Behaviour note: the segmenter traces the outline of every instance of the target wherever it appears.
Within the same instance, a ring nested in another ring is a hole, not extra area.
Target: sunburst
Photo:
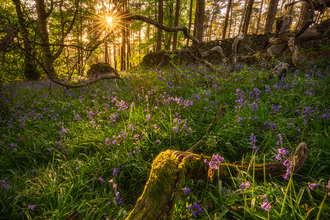
[[[129,17],[130,14],[123,10],[123,0],[119,1],[114,4],[109,3],[108,6],[102,5],[101,8],[101,12],[97,14],[92,13],[95,16],[89,16],[85,18],[89,19],[94,20],[93,27],[89,32],[91,33],[94,32],[99,32],[99,37],[102,33],[107,35],[108,34],[112,33],[117,30],[120,30],[124,28],[127,28],[123,19]]]

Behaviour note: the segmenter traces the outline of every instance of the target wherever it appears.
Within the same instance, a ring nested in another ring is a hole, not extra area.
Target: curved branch
[[[117,70],[113,69],[114,73],[115,74],[101,74],[96,77],[95,77],[90,80],[77,84],[72,84],[66,83],[58,79],[55,79],[53,76],[57,75],[54,73],[49,73],[49,72],[44,66],[37,58],[20,46],[18,46],[19,48],[33,58],[40,66],[44,71],[51,81],[67,88],[77,88],[89,85],[94,84],[102,80],[109,79],[118,79],[122,80],[119,76],[119,74]]]
[[[169,27],[164,26],[161,24],[153,20],[143,16],[139,15],[134,15],[129,13],[128,16],[125,17],[120,20],[138,20],[143,21],[147,23],[151,24],[162,30],[166,31],[167,32],[176,32],[181,31],[184,33],[185,37],[193,41],[193,42],[197,49],[200,56],[201,57],[202,57],[202,53],[199,47],[200,46],[200,42],[197,38],[193,36],[188,33],[188,28],[183,26]]]

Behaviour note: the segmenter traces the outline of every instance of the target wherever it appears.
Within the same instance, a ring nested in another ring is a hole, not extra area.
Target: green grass
[[[264,65],[251,66],[241,65],[232,73],[227,66],[217,65],[218,73],[213,72],[204,67],[189,66],[160,70],[141,70],[122,74],[124,81],[106,81],[84,88],[69,90],[53,84],[49,89],[49,82],[25,82],[6,85],[0,95],[2,100],[0,126],[0,180],[5,181],[0,183],[0,219],[63,219],[75,210],[79,211],[79,219],[125,219],[141,194],[150,172],[152,160],[163,150],[172,149],[185,151],[202,138],[222,104],[227,106],[227,111],[207,136],[204,142],[195,148],[195,152],[210,155],[218,153],[228,162],[242,161],[261,164],[275,161],[277,149],[283,147],[292,153],[301,141],[308,143],[308,158],[301,170],[287,181],[280,177],[260,180],[244,174],[224,180],[202,181],[188,179],[185,186],[191,190],[186,196],[183,191],[176,204],[172,219],[330,219],[330,198],[321,186],[312,191],[308,186],[308,182],[326,186],[330,178],[330,98],[330,59],[328,55],[311,62],[309,72],[292,70],[284,80],[268,80],[270,70],[264,69]],[[204,212],[194,216],[187,208],[197,202]],[[244,92],[244,106],[237,104],[237,88]],[[265,199],[259,195],[264,195],[272,207],[269,212],[263,210],[261,206]],[[260,148],[254,155],[250,138],[252,132],[256,138],[256,146]],[[243,191],[238,187],[247,180],[252,185]],[[279,132],[283,138],[283,145],[277,145]],[[276,130],[264,125],[266,121],[271,125],[276,124]],[[112,175],[115,168],[119,171],[117,175]],[[35,204],[34,210],[28,208]]]

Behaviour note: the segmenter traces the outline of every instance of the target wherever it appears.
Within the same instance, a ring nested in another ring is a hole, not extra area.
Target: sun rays
[[[92,25],[91,23],[92,29],[90,29],[89,33],[98,33],[98,35],[102,34],[107,35],[113,33],[117,30],[120,30],[124,28],[127,28],[126,25],[125,21],[123,19],[128,17],[129,13],[125,10],[124,9],[123,0],[120,1],[115,3],[110,3],[106,6],[103,2],[99,7],[99,12],[93,13],[93,16],[89,16],[85,18],[89,19],[93,21]]]

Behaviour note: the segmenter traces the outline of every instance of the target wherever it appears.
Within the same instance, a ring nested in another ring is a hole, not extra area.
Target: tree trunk
[[[212,38],[212,28],[215,15],[215,12],[214,12],[217,8],[219,6],[217,6],[213,8],[211,15],[212,16],[210,20],[209,30],[208,33],[209,31],[208,37],[208,41],[211,41],[212,40],[211,36]]]
[[[252,11],[252,7],[253,7],[254,0],[248,0],[247,8],[246,11],[244,19],[243,27],[242,31],[243,33],[243,37],[245,37],[248,31],[249,26],[250,22],[251,15]]]
[[[230,9],[231,9],[232,0],[228,0],[228,2],[226,14],[224,22],[224,26],[223,30],[222,39],[225,39],[226,31],[228,23]]]
[[[166,10],[167,16],[169,20],[169,26],[173,26],[173,21],[172,17],[174,9],[174,3],[172,2],[166,2],[170,5],[166,5],[168,6],[165,8],[170,10]],[[168,52],[169,51],[171,50],[172,40],[172,35],[171,31],[169,34],[168,32],[164,35],[166,35],[165,40],[165,48]]]
[[[20,29],[21,27],[21,32],[23,39],[24,44],[24,48],[28,53],[27,53],[25,53],[24,62],[24,75],[26,80],[37,80],[40,78],[40,74],[36,72],[36,67],[34,64],[34,60],[32,56],[28,54],[29,52],[31,55],[32,51],[32,47],[28,41],[29,37],[29,32],[26,26],[26,21],[23,16],[24,16],[22,11],[21,4],[20,0],[13,0],[18,18]]]
[[[238,33],[238,35],[241,31],[242,26],[244,18],[245,18],[245,14],[247,6],[247,4],[248,0],[245,0],[244,5],[244,6],[241,19],[239,26]]]
[[[259,14],[257,23],[256,34],[258,34],[259,27],[260,25],[260,21],[262,12],[263,4],[264,0],[261,1],[261,2]]]
[[[174,26],[178,26],[179,22],[179,18],[180,6],[180,0],[176,0],[176,6],[175,15]],[[173,35],[173,46],[172,50],[176,50],[177,44],[177,33],[176,31]]]
[[[189,17],[189,21],[188,34],[190,34],[191,27],[192,17],[192,10],[193,0],[190,0],[190,4]],[[189,44],[189,38],[187,38],[187,47]]]
[[[158,23],[162,25],[163,23],[163,0],[159,0],[158,3],[158,12],[159,16],[158,19]],[[159,52],[161,51],[161,47],[162,31],[161,29],[158,29],[157,40],[157,44],[156,51]]]
[[[233,20],[232,22],[232,16],[233,12],[232,14],[233,7],[231,5],[230,12],[230,21],[229,25],[228,36],[226,37],[230,38],[231,32],[232,24]]]
[[[266,21],[264,33],[271,33],[272,31],[273,24],[275,19],[277,9],[279,1],[280,0],[270,0],[269,6],[268,9]]]
[[[113,43],[113,47],[114,61],[114,68],[117,69],[117,65],[116,54],[116,42]]]
[[[204,22],[205,6],[205,0],[197,0],[196,5],[195,19],[194,36],[200,41],[204,40],[203,39],[203,26]]]
[[[43,55],[43,64],[46,70],[52,78],[56,79],[58,78],[55,73],[53,65],[54,60],[51,54],[49,43],[49,35],[47,27],[47,23],[46,18],[47,20],[47,15],[45,9],[45,4],[44,0],[35,0],[36,4],[36,10],[38,17],[37,21],[40,35],[41,51]]]

